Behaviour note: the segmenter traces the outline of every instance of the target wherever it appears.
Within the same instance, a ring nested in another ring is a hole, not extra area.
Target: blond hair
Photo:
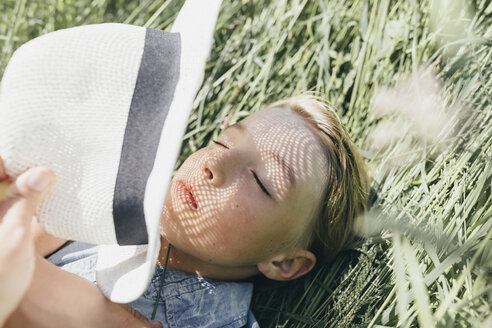
[[[355,238],[354,227],[356,218],[366,211],[369,183],[364,163],[358,149],[352,141],[336,113],[334,106],[322,98],[309,94],[304,94],[273,103],[268,107],[287,107],[299,114],[313,127],[325,151],[328,162],[327,180],[325,184],[325,194],[322,198],[322,203],[320,208],[316,213],[307,232],[300,242],[301,246],[313,252],[316,256],[318,262],[325,262],[332,259]]]

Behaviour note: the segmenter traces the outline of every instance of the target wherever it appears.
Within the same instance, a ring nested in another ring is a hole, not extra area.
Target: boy
[[[275,103],[267,108],[226,129],[214,144],[191,155],[182,165],[173,179],[167,194],[161,220],[161,252],[157,263],[164,264],[168,247],[172,244],[167,267],[180,271],[170,271],[172,281],[165,285],[161,294],[156,289],[161,273],[160,269],[148,290],[132,305],[147,317],[157,303],[157,318],[171,326],[187,326],[224,325],[233,326],[252,325],[253,319],[244,309],[244,298],[248,305],[252,287],[234,283],[217,283],[200,277],[221,280],[238,280],[260,274],[274,280],[291,280],[308,273],[316,264],[330,260],[353,239],[354,219],[365,210],[367,195],[367,179],[362,160],[332,108],[312,96],[304,95]],[[13,326],[22,321],[40,325],[52,323],[55,319],[63,322],[63,316],[58,314],[34,318],[38,312],[33,308],[40,290],[28,296],[10,322]],[[52,261],[68,266],[80,259],[88,259],[94,256],[89,247],[82,247],[81,253],[67,252]],[[65,241],[52,239],[38,229],[37,244],[40,254],[47,255]],[[202,309],[224,296],[236,293],[244,294],[226,299],[228,303],[189,314],[186,305]],[[84,262],[81,269],[74,265],[71,270],[89,278],[93,268],[89,262]],[[211,298],[188,288],[191,284],[203,286],[201,290],[210,292]],[[92,300],[99,297],[93,292],[89,298],[82,297],[75,303],[92,304]],[[81,284],[70,283],[67,275],[64,288]],[[62,261],[71,256],[73,260],[70,264]],[[232,311],[218,319],[216,314]],[[193,281],[179,272],[191,274]],[[68,309],[74,304],[69,302],[64,306]],[[49,268],[53,274],[59,274],[55,269]],[[190,292],[191,298],[184,299]]]

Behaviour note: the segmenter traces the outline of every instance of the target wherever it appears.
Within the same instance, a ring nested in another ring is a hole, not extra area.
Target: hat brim
[[[96,270],[97,284],[104,294],[113,301],[123,303],[131,302],[139,297],[147,288],[155,270],[156,262],[160,249],[160,223],[164,202],[175,164],[180,151],[181,143],[194,100],[203,79],[205,65],[213,43],[213,35],[218,14],[222,0],[187,0],[173,25],[172,32],[180,34],[180,52],[179,75],[171,104],[160,135],[154,163],[145,187],[145,196],[143,204],[148,238],[148,245],[127,246],[105,245],[100,248]],[[121,224],[131,229],[125,232],[130,236],[136,232],[131,228],[136,225]]]

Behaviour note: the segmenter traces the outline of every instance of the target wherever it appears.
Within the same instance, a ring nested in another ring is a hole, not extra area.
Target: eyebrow
[[[234,124],[227,127],[230,128],[235,128],[241,131],[245,131],[246,129],[246,128],[241,122],[237,122]]]
[[[281,157],[278,153],[272,151],[268,151],[269,155],[271,155],[277,162],[281,167],[283,171],[284,175],[286,175],[288,178],[291,185],[294,186],[296,185],[296,181],[294,172],[292,168],[286,163],[285,158]],[[240,122],[238,122],[228,127],[231,128],[235,128],[242,132],[249,133],[249,132],[246,127]]]
[[[283,172],[288,178],[291,185],[294,186],[296,185],[296,181],[294,173],[292,168],[286,163],[285,159],[275,152],[269,151],[269,154],[279,163],[282,168]]]

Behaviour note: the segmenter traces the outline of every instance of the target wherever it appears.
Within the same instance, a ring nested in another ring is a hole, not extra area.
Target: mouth
[[[177,193],[182,203],[190,207],[191,209],[196,210],[198,209],[198,204],[191,188],[191,186],[187,185],[183,182],[179,181],[177,185]]]

